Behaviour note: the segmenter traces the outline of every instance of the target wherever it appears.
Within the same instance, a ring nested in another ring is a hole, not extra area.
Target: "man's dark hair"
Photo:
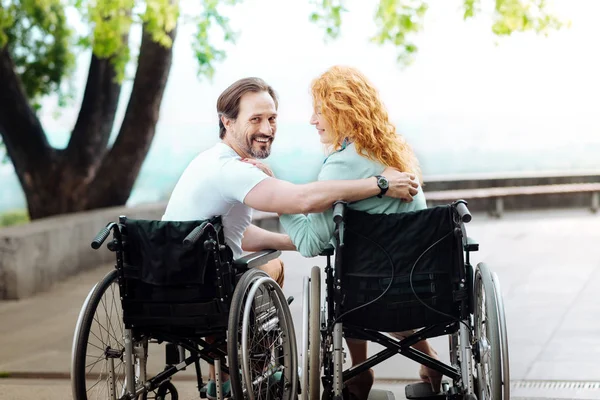
[[[224,137],[227,130],[221,120],[221,116],[234,120],[238,118],[240,99],[245,93],[252,92],[258,93],[265,91],[273,98],[276,109],[278,108],[278,101],[277,96],[273,88],[260,78],[252,77],[248,77],[237,81],[222,92],[217,101],[217,110],[219,118],[219,126],[220,130],[219,134],[220,140]]]

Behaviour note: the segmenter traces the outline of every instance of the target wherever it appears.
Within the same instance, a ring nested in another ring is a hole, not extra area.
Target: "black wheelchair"
[[[92,242],[92,247],[97,250],[113,232],[107,247],[116,254],[115,268],[96,284],[85,300],[77,322],[73,341],[71,374],[73,398],[77,400],[100,399],[178,399],[178,394],[171,377],[194,363],[200,397],[204,397],[200,359],[215,366],[216,398],[222,400],[221,386],[222,372],[230,375],[232,394],[237,399],[273,398],[289,400],[298,396],[298,376],[296,338],[288,303],[277,283],[264,272],[255,268],[279,256],[280,252],[272,250],[256,252],[234,261],[230,248],[225,243],[220,217],[204,221],[171,222],[129,219],[123,216],[105,227]],[[151,371],[148,355],[154,348],[158,354],[159,345],[165,348],[165,362],[160,361],[155,371]]]
[[[341,201],[334,206],[335,240],[335,258],[332,266],[333,247],[321,254],[328,258],[325,269],[326,299],[321,309],[320,267],[313,267],[310,278],[305,277],[303,307],[303,333],[301,345],[302,400],[349,398],[344,386],[350,379],[395,355],[400,354],[441,373],[451,381],[443,381],[440,393],[433,393],[430,384],[416,383],[406,387],[406,398],[451,399],[509,399],[509,367],[507,337],[503,303],[498,278],[485,264],[479,263],[475,269],[470,262],[470,252],[478,250],[478,244],[467,236],[465,226],[472,218],[464,201],[460,200],[451,204],[402,214],[369,214],[348,208]],[[378,343],[385,348],[360,364],[343,371],[343,336]],[[411,347],[422,340],[443,335],[449,335],[450,366]],[[409,331],[416,332],[400,341],[383,333]]]

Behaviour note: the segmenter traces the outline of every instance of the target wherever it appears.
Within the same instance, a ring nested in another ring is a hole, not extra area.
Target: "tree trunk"
[[[152,41],[144,29],[133,88],[124,119],[113,147],[107,151],[107,145],[114,121],[121,86],[114,81],[115,72],[108,60],[100,60],[93,55],[81,110],[68,146],[65,150],[55,150],[49,144],[40,122],[30,106],[7,48],[0,50],[0,133],[26,196],[31,219],[104,207],[124,205],[128,199],[154,136],[161,103],[172,61],[172,47],[166,48]],[[170,35],[174,41],[176,33],[175,29]]]
[[[40,122],[30,105],[20,80],[15,71],[15,66],[7,47],[0,50],[0,131],[9,157],[12,161],[16,172],[27,199],[31,218],[44,216],[36,211],[44,209],[46,204],[50,199],[42,189],[45,185],[49,173],[56,168],[57,152],[49,145]]]
[[[72,132],[68,146],[61,155],[60,174],[55,174],[55,184],[62,194],[59,209],[70,210],[82,209],[82,193],[92,180],[106,152],[106,148],[113,128],[121,88],[121,84],[116,79],[116,72],[110,59],[100,59],[92,54],[86,86],[82,103],[76,124]],[[127,41],[127,35],[123,40]]]

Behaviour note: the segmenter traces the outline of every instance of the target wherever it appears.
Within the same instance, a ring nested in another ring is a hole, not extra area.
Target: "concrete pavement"
[[[600,370],[600,296],[600,216],[582,210],[569,210],[507,213],[502,220],[492,219],[483,214],[476,214],[467,228],[469,235],[480,243],[480,252],[473,255],[472,262],[486,262],[499,276],[504,296],[509,338],[511,379],[514,383],[513,398],[536,397],[555,398],[600,398]],[[0,399],[70,398],[69,373],[72,337],[78,313],[89,290],[112,267],[108,265],[77,276],[55,285],[51,291],[18,302],[0,301],[0,373],[6,372],[15,376],[56,378],[49,381],[25,379],[0,379]],[[296,253],[286,252],[283,256],[286,266],[286,282],[284,291],[295,298],[292,308],[298,339],[301,335],[301,298],[302,280],[313,265],[324,266],[324,258],[305,259]],[[395,357],[376,367],[377,387],[392,387],[398,399],[404,390],[398,384],[417,379],[418,364],[402,357]],[[443,359],[447,361],[447,339],[443,337],[431,340]],[[587,381],[585,389],[570,388],[569,381]],[[181,398],[194,398],[193,382],[183,382],[184,387],[191,386],[191,393]],[[542,381],[564,381],[562,388]],[[371,345],[371,352],[376,351],[376,345]]]

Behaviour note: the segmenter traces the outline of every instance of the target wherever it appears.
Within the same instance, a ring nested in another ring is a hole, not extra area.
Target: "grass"
[[[0,227],[5,227],[22,224],[30,222],[29,217],[27,210],[23,209],[18,210],[13,210],[5,212],[0,215]]]

